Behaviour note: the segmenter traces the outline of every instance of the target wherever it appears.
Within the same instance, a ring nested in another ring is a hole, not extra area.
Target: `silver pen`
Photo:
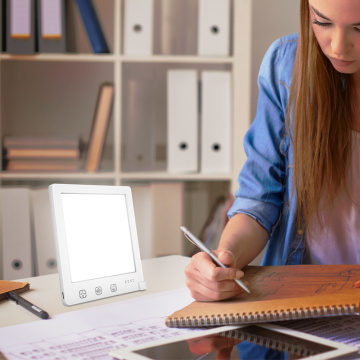
[[[223,268],[228,268],[227,266],[220,262],[214,253],[206,247],[202,241],[201,241],[190,232],[186,227],[182,226],[180,228],[183,232],[186,238],[195,245],[202,251],[208,254],[215,263],[219,266]],[[250,293],[250,291],[242,281],[238,279],[234,279],[235,283],[237,284],[243,289],[249,293]]]

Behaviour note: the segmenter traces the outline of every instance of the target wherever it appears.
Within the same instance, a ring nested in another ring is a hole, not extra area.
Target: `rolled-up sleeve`
[[[261,65],[258,78],[259,93],[256,116],[244,138],[244,147],[247,158],[238,178],[239,187],[235,194],[236,198],[228,213],[229,218],[238,213],[244,213],[254,218],[270,233],[278,218],[284,199],[285,179],[285,156],[282,150],[284,146],[286,110],[289,86],[291,77],[294,58],[294,51],[286,56],[287,47],[280,38],[272,44],[268,50]]]

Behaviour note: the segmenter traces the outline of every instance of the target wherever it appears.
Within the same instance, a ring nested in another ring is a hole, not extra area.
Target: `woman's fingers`
[[[238,295],[244,291],[232,280],[238,278],[242,278],[244,274],[241,270],[233,268],[224,269],[214,264],[210,257],[204,253],[199,253],[194,255],[189,264],[185,270],[187,285],[194,299],[201,301],[214,301],[221,300]],[[232,258],[234,256],[229,252],[231,254],[222,254],[222,258],[224,262],[228,260],[228,264],[232,264],[234,262]],[[220,259],[221,254],[218,254]]]

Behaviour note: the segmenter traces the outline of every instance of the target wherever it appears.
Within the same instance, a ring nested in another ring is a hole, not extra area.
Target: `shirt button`
[[[303,235],[303,230],[301,229],[300,228],[297,232],[298,235]]]

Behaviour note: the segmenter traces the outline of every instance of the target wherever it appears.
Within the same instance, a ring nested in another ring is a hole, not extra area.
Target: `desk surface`
[[[189,262],[191,258],[180,256],[168,256],[164,257],[142,260],[144,278],[147,284],[147,290],[112,297],[69,307],[62,304],[59,280],[58,274],[47,275],[43,276],[21,279],[18,281],[26,281],[30,283],[30,291],[23,293],[23,297],[48,312],[50,316],[58,314],[116,302],[154,293],[178,288],[186,286],[185,280],[184,269]],[[44,321],[9,300],[0,301],[0,327],[25,323],[33,321]]]
[[[168,290],[186,287],[184,269],[189,262],[190,258],[179,256],[169,256],[159,258],[142,260],[145,281],[147,282],[147,290],[121,295],[73,306],[68,307],[62,304],[58,274],[35,277],[20,280],[30,282],[31,291],[26,292],[22,296],[50,313],[50,317],[55,315],[117,302],[148,295]],[[0,303],[0,327],[4,327],[14,325],[38,321],[47,323],[47,320],[41,320],[37,317],[11,301],[5,300]],[[2,329],[11,337],[18,339],[11,334],[11,328],[6,329]],[[360,358],[358,353],[351,359]],[[18,330],[14,327],[13,332]],[[41,323],[37,324],[32,325],[42,325]]]

